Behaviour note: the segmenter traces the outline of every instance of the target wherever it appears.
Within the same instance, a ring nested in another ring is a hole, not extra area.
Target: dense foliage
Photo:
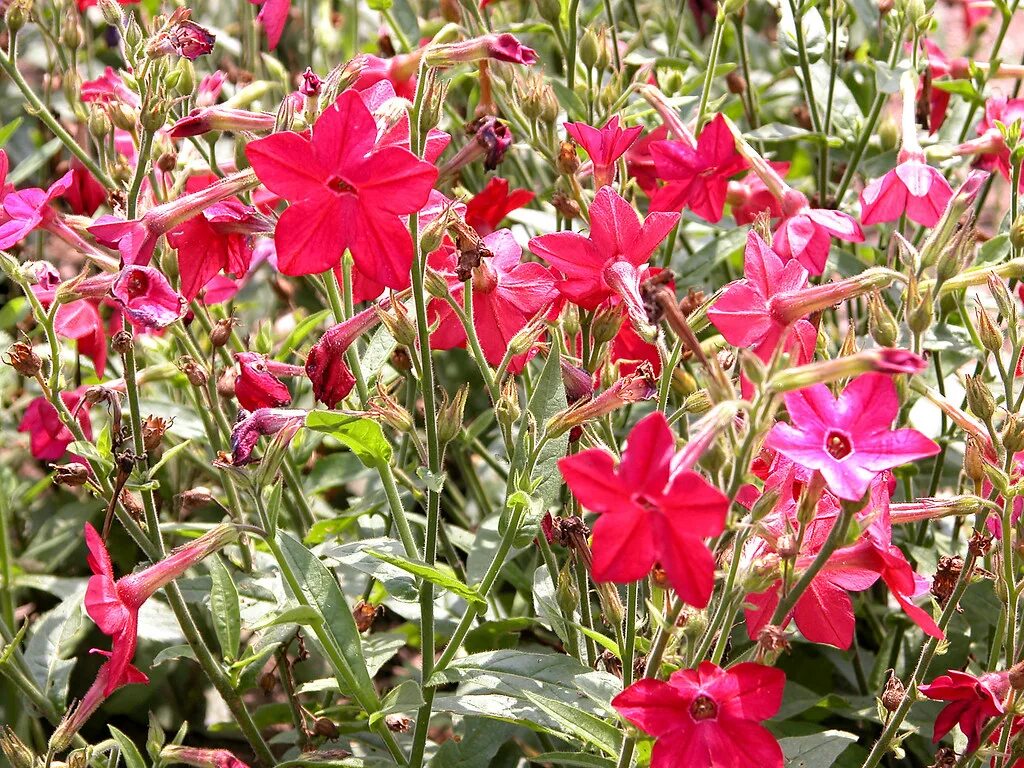
[[[0,750],[11,768],[358,766],[736,767],[1023,766],[1024,370],[1024,214],[1020,210],[1024,65],[1009,65],[1019,0],[964,0],[932,9],[925,0],[689,0],[303,0],[199,1],[7,0],[1,34],[0,187]]]

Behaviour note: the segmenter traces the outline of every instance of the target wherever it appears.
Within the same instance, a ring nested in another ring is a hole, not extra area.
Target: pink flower
[[[196,768],[249,768],[247,764],[242,761],[229,751],[225,749],[214,749],[172,745],[165,745],[160,752],[161,760],[165,762],[175,762],[190,765]]]
[[[276,48],[281,38],[285,24],[289,16],[291,8],[291,0],[250,0],[251,3],[262,5],[256,19],[262,25],[267,37],[268,47],[271,51]]]
[[[524,189],[509,190],[509,180],[495,176],[490,179],[484,188],[470,199],[466,204],[465,221],[483,237],[495,231],[507,214],[528,204],[535,198],[535,192]]]
[[[651,757],[651,768],[728,768],[757,765],[761,768],[783,768],[783,752],[775,737],[759,723],[774,716],[781,706],[785,679],[784,673],[778,669],[748,662],[740,663],[726,670],[704,660],[695,670],[688,669],[675,671],[666,682],[647,678],[636,682],[613,699],[611,704],[624,718],[656,739]]]
[[[593,165],[595,186],[599,188],[612,183],[615,177],[615,163],[633,144],[643,129],[642,126],[621,129],[618,115],[614,115],[600,130],[581,122],[565,122],[566,131],[588,154]]]
[[[652,210],[670,210],[679,211],[688,206],[696,215],[710,222],[718,222],[723,214],[729,178],[747,167],[746,160],[736,151],[734,137],[723,116],[719,113],[702,131],[695,146],[686,141],[666,141],[653,144],[651,150],[659,178],[669,182],[655,193],[651,203]]]
[[[782,304],[776,300],[783,296],[804,295],[808,288],[808,273],[797,260],[784,262],[755,231],[751,230],[748,235],[744,256],[744,278],[728,285],[723,293],[708,311],[708,317],[729,343],[739,347],[748,347],[764,361],[768,361],[780,343],[800,349],[799,363],[812,358],[817,336],[817,329],[800,315],[783,311]]]
[[[966,59],[950,59],[935,42],[929,39],[921,39],[921,45],[926,55],[930,83],[927,90],[929,106],[927,131],[933,134],[940,129],[945,120],[952,93],[933,85],[938,79],[953,77],[959,79],[968,76]],[[917,95],[919,102],[924,96],[925,82],[919,84]]]
[[[279,219],[275,234],[279,270],[288,275],[316,274],[337,266],[346,247],[351,251],[358,270],[366,276],[397,290],[408,286],[412,261],[412,240],[400,216],[418,211],[426,202],[438,170],[405,149],[395,146],[377,147],[377,124],[357,92],[348,90],[320,115],[314,126],[312,139],[290,132],[276,133],[247,145],[246,152],[259,178],[271,191],[292,202]]]
[[[415,95],[416,75],[423,50],[422,48],[407,54],[401,54],[385,59],[369,54],[362,54],[354,59],[352,64],[361,69],[352,87],[357,90],[363,90],[381,81],[388,81],[393,87],[396,95],[412,101]]]
[[[976,128],[979,138],[974,142],[980,151],[979,166],[985,170],[996,170],[1008,180],[1011,178],[1010,152],[996,123],[1008,126],[1017,121],[1024,121],[1024,99],[1008,99],[1003,96],[993,96],[986,102],[984,115]]]
[[[133,324],[148,329],[162,329],[184,316],[187,301],[171,287],[166,278],[155,268],[136,265],[128,265],[123,268],[111,286],[111,292]]]
[[[30,434],[30,450],[35,458],[42,461],[55,461],[61,458],[75,438],[61,420],[55,407],[40,395],[30,402],[19,424],[18,431]],[[86,438],[92,439],[91,422],[87,410],[81,402],[82,394],[80,390],[61,392],[60,396],[64,403],[77,419]]]
[[[270,360],[266,356],[253,352],[242,352],[233,355],[239,367],[239,375],[235,381],[235,395],[241,407],[248,411],[254,411],[260,408],[281,408],[290,404],[292,399],[290,391],[275,375],[275,373],[292,376],[304,374],[302,368]]]
[[[3,197],[2,204],[6,220],[0,225],[0,249],[8,249],[22,240],[37,228],[47,228],[57,217],[57,213],[51,206],[52,202],[63,195],[72,186],[74,171],[69,171],[46,189],[30,188],[8,193]]]
[[[512,339],[539,313],[548,307],[558,294],[554,286],[555,279],[547,268],[536,262],[521,262],[522,250],[508,229],[502,229],[484,237],[483,244],[491,255],[482,257],[472,274],[474,326],[487,362],[496,367],[501,363]],[[466,335],[462,323],[446,301],[434,298],[429,306],[431,323],[438,322],[438,326],[431,336],[431,347],[442,350],[465,345]],[[454,246],[445,246],[430,256],[430,266],[445,276],[453,297],[462,305],[464,284],[457,275],[458,255]],[[518,355],[509,368],[514,374],[521,370],[529,355]]]
[[[107,201],[107,191],[84,166],[79,159],[75,158],[69,163],[73,174],[72,184],[68,187],[63,196],[72,212],[78,215],[91,216],[95,213],[97,209]]]
[[[655,376],[660,375],[661,369],[661,357],[657,347],[640,337],[631,324],[623,323],[611,344],[610,356],[612,361],[616,363],[619,375],[623,376],[635,373],[639,367],[646,362]]]
[[[822,275],[828,256],[832,236],[848,242],[863,242],[864,234],[859,224],[849,215],[836,210],[811,208],[807,199],[801,192],[788,188],[782,201],[783,220],[777,225],[773,247],[783,258],[799,260],[814,275]]]
[[[306,411],[268,408],[260,408],[238,421],[232,429],[231,436],[232,457],[230,462],[234,466],[243,466],[252,462],[252,453],[260,436],[277,435],[288,442],[305,423]]]
[[[190,113],[173,124],[167,134],[172,138],[182,138],[201,135],[213,131],[231,131],[270,132],[275,128],[276,116],[269,113],[259,113],[218,105],[211,105],[194,109]]]
[[[631,431],[619,464],[606,449],[592,448],[559,460],[559,468],[568,487],[585,508],[600,515],[593,529],[593,578],[598,581],[631,582],[645,577],[658,561],[680,598],[695,607],[707,606],[714,584],[714,558],[702,539],[722,533],[729,499],[688,466],[676,461],[675,437],[663,413],[658,410],[641,420]]]
[[[987,673],[977,677],[961,671],[952,670],[936,678],[930,683],[919,687],[919,691],[930,699],[950,702],[936,718],[933,733],[933,742],[938,742],[957,724],[967,738],[966,754],[972,753],[980,747],[982,731],[989,718],[1006,713],[1005,702],[1010,688],[1007,671]]]
[[[832,491],[842,499],[859,500],[879,472],[939,453],[939,445],[913,429],[889,429],[900,408],[895,388],[890,377],[884,374],[868,373],[853,379],[838,398],[834,398],[826,385],[818,384],[784,395],[792,425],[779,423],[774,426],[765,444],[805,467],[820,471]]]
[[[92,648],[91,652],[107,657],[108,661],[101,665],[93,682],[80,701],[70,709],[50,739],[50,744],[55,753],[61,753],[71,745],[72,739],[111,694],[121,687],[132,684],[145,684],[149,682],[148,677],[129,663],[118,670],[110,660],[112,654]]]
[[[82,101],[88,103],[92,102],[102,104],[123,103],[136,108],[140,105],[140,98],[138,94],[127,87],[120,75],[111,67],[107,66],[102,75],[92,80],[82,82],[80,94]]]
[[[583,309],[594,309],[602,302],[615,296],[623,301],[634,324],[641,328],[647,325],[647,314],[639,293],[639,286],[649,258],[679,219],[679,213],[655,212],[642,221],[634,208],[610,187],[600,187],[590,208],[591,229],[588,237],[572,232],[557,232],[532,238],[529,245],[531,251],[544,259],[565,276],[556,286],[562,295]]]
[[[953,193],[949,183],[938,170],[926,164],[923,157],[907,157],[894,169],[868,184],[861,193],[861,223],[866,226],[874,224],[896,221],[904,214],[912,221],[926,227],[934,226],[940,219]]]
[[[237,539],[237,531],[230,523],[217,526],[199,538],[176,550],[159,562],[139,571],[128,574],[115,581],[110,557],[102,538],[91,524],[86,522],[84,532],[89,553],[87,562],[94,575],[89,579],[85,597],[86,611],[102,632],[113,638],[113,650],[109,661],[110,673],[104,693],[108,697],[124,678],[137,646],[138,613],[142,605],[155,593],[207,556]]]

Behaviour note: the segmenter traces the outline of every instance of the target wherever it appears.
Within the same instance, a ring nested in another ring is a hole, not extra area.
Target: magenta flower
[[[812,358],[817,334],[816,328],[799,313],[783,310],[784,304],[776,299],[785,296],[804,296],[808,286],[808,272],[798,261],[792,260],[785,263],[755,231],[751,230],[748,234],[744,255],[744,278],[729,285],[708,311],[708,317],[726,340],[735,346],[750,348],[761,360],[768,361],[780,343],[796,344],[810,353],[798,355],[802,360]]]
[[[30,402],[23,415],[18,427],[18,432],[30,434],[30,449],[33,456],[40,461],[56,461],[62,457],[70,444],[76,440],[74,436],[61,420],[55,407],[43,397],[39,395]],[[77,419],[86,438],[92,440],[91,423],[87,408],[81,403],[82,395],[80,389],[72,392],[67,391],[61,392],[60,396],[64,403]]]
[[[494,232],[509,213],[530,203],[535,198],[535,192],[524,189],[514,189],[510,191],[508,179],[495,176],[490,179],[484,188],[470,199],[466,204],[465,221],[483,237]]]
[[[123,103],[133,107],[138,107],[140,103],[139,95],[127,87],[120,75],[111,67],[107,66],[102,75],[92,80],[83,81],[80,93],[83,102],[104,104]]]
[[[22,240],[37,228],[45,228],[57,219],[57,213],[51,206],[52,202],[63,195],[72,186],[74,171],[69,171],[45,190],[37,188],[30,188],[7,193],[2,200],[3,211],[6,220],[0,226],[0,249],[8,249]]]
[[[565,276],[556,286],[561,294],[582,309],[594,309],[605,300],[616,296],[622,300],[634,324],[641,328],[648,326],[647,315],[639,291],[640,280],[649,258],[679,219],[679,214],[672,212],[654,212],[642,221],[634,208],[610,187],[601,187],[590,207],[591,230],[588,238],[576,232],[557,232],[532,238],[528,246],[532,252],[543,258]]]
[[[732,216],[738,225],[751,224],[762,213],[766,213],[772,220],[782,216],[781,203],[757,173],[750,172],[738,181],[729,181],[726,202],[730,205]],[[788,162],[768,162],[768,166],[783,177],[788,171],[790,166]]]
[[[849,242],[863,242],[864,234],[859,224],[847,214],[836,210],[811,208],[807,199],[801,192],[788,188],[782,200],[783,220],[777,225],[773,247],[783,258],[799,260],[813,275],[822,275],[828,257],[832,237]]]
[[[723,116],[719,114],[703,128],[695,146],[684,140],[672,140],[655,143],[651,148],[658,177],[668,182],[655,193],[651,202],[652,210],[667,211],[681,211],[685,206],[708,222],[718,222],[722,217],[727,194],[729,178],[747,167],[745,159],[736,151],[734,137]]]
[[[652,148],[655,143],[666,140],[670,134],[667,125],[661,125],[656,128],[633,143],[626,154],[627,171],[630,178],[633,178],[648,197],[653,197],[658,187],[658,180]]]
[[[243,466],[252,462],[252,453],[256,444],[261,436],[279,435],[282,439],[290,440],[305,423],[306,411],[269,408],[261,408],[245,416],[233,426],[230,439],[232,451],[231,464],[235,466]]]
[[[107,657],[108,661],[101,665],[92,684],[79,702],[71,707],[51,737],[50,745],[58,755],[70,746],[73,738],[113,692],[122,687],[132,684],[147,684],[149,681],[147,676],[129,663],[118,670],[110,660],[113,654],[92,648],[91,652]]]
[[[251,3],[262,6],[255,19],[262,25],[267,37],[268,47],[271,51],[276,48],[280,40],[291,9],[291,0],[250,0]]]
[[[348,90],[320,115],[314,126],[312,139],[290,132],[276,133],[248,144],[245,151],[259,178],[271,191],[292,202],[278,222],[275,237],[279,270],[288,275],[316,274],[337,266],[346,247],[351,251],[359,272],[392,288],[400,290],[409,284],[413,241],[400,216],[418,211],[426,202],[438,170],[399,146],[377,147],[377,124],[357,92]]]
[[[292,399],[290,392],[285,384],[278,379],[277,375],[295,376],[304,374],[303,368],[274,361],[261,354],[253,352],[241,352],[234,355],[239,368],[239,374],[235,381],[235,395],[241,407],[248,411],[254,411],[260,408],[281,408],[290,404]]]
[[[555,280],[549,269],[536,262],[521,262],[522,250],[509,230],[502,229],[484,237],[483,244],[492,255],[483,257],[479,265],[473,269],[472,293],[475,330],[487,362],[496,367],[501,363],[512,339],[539,313],[546,309],[559,294],[554,286]],[[430,305],[431,322],[440,324],[431,336],[431,347],[442,350],[465,345],[466,336],[463,324],[445,300],[433,299]],[[430,266],[445,276],[452,296],[462,305],[464,284],[457,275],[458,255],[454,246],[445,246],[430,256]],[[514,373],[520,372],[529,355],[518,355],[509,369]]]
[[[448,67],[461,63],[468,63],[488,59],[514,64],[531,65],[539,61],[535,50],[521,44],[515,36],[509,33],[489,34],[452,43],[429,46],[425,51],[425,58],[428,65],[435,67]]]
[[[938,742],[957,724],[967,738],[966,754],[972,753],[980,747],[982,731],[990,718],[1006,713],[1005,704],[1010,688],[1007,671],[986,673],[978,677],[951,669],[928,684],[920,686],[918,690],[930,699],[950,702],[940,713],[934,723],[933,742]]]
[[[911,221],[926,227],[934,226],[940,219],[953,192],[947,180],[938,170],[926,164],[922,156],[903,159],[895,168],[867,185],[861,193],[861,223],[866,226],[874,224],[896,221],[905,213]]]
[[[173,124],[167,134],[172,138],[182,138],[201,135],[214,131],[228,131],[269,132],[275,128],[276,116],[269,113],[260,113],[218,105],[195,108],[190,113]]]
[[[879,472],[939,453],[938,445],[914,429],[890,429],[900,406],[891,377],[884,374],[868,373],[853,379],[838,398],[834,398],[826,385],[820,384],[784,394],[785,402],[792,424],[777,423],[764,443],[802,466],[820,471],[831,489],[840,499],[859,500]]]
[[[593,165],[595,187],[599,188],[612,183],[615,177],[615,163],[633,144],[642,131],[642,126],[627,128],[620,127],[619,115],[614,115],[600,130],[581,122],[565,122],[566,131],[587,153]]]
[[[114,281],[110,291],[114,297],[134,325],[149,329],[162,329],[184,316],[187,303],[184,297],[175,291],[164,276],[155,268],[136,265],[126,265]]]
[[[663,413],[658,410],[641,420],[631,431],[619,464],[606,449],[592,448],[559,460],[559,468],[569,489],[586,509],[600,515],[593,529],[593,578],[598,581],[631,582],[645,577],[658,561],[680,598],[692,606],[706,607],[714,585],[714,559],[703,539],[722,533],[729,499],[688,466],[676,461],[675,437]]]
[[[314,394],[317,400],[332,408],[348,396],[355,384],[355,379],[345,360],[345,353],[356,339],[380,322],[378,310],[372,306],[355,315],[351,318],[328,329],[310,350],[306,360],[305,370],[312,384]]]
[[[783,752],[775,737],[759,723],[776,715],[782,703],[785,675],[781,670],[749,662],[739,663],[726,670],[704,660],[696,669],[677,670],[667,682],[651,679],[639,680],[614,698],[611,704],[625,719],[655,738],[650,768],[676,768],[681,765],[696,768],[732,768],[736,766],[759,766],[763,768],[783,768]]]
[[[217,526],[199,538],[176,550],[159,562],[139,571],[126,575],[115,581],[110,557],[102,538],[91,524],[86,523],[84,531],[89,554],[88,563],[94,575],[89,579],[85,597],[86,611],[102,632],[113,638],[113,648],[109,663],[110,671],[104,695],[109,696],[117,687],[119,681],[124,679],[137,646],[138,613],[142,605],[155,593],[207,556],[237,539],[237,530],[230,524]]]
[[[225,749],[215,749],[174,745],[165,745],[160,752],[160,757],[163,762],[181,763],[199,768],[250,768],[247,764],[238,758],[231,752]]]

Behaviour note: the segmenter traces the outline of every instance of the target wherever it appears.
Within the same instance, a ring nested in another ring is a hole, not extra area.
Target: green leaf
[[[783,738],[778,741],[785,755],[787,768],[831,768],[849,745],[857,741],[857,736],[851,733],[835,730],[827,730],[808,736]]]
[[[534,609],[539,618],[567,645],[573,642],[574,632],[571,625],[577,624],[580,617],[579,611],[574,609],[571,617],[572,623],[567,622],[560,609],[556,593],[556,586],[552,581],[548,568],[544,565],[540,565],[534,573],[533,586],[533,595]],[[575,636],[575,640],[579,649],[579,637]]]
[[[615,762],[605,758],[580,752],[547,752],[532,757],[530,762],[571,766],[582,768],[614,768]]]
[[[206,561],[212,580],[212,586],[210,596],[210,606],[215,631],[224,659],[230,661],[238,657],[240,642],[241,624],[238,592],[231,575],[220,556],[215,554]]]
[[[315,607],[304,605],[297,605],[267,618],[252,627],[252,631],[260,631],[270,627],[291,624],[310,626],[317,626],[323,623],[324,619]]]
[[[22,122],[22,117],[18,117],[0,128],[0,147],[4,147],[18,129]]]
[[[191,440],[186,440],[173,446],[165,451],[159,460],[149,469],[149,478],[155,478],[157,471],[162,467],[176,455],[188,446]]]
[[[196,661],[196,657],[190,646],[186,644],[180,644],[167,647],[161,650],[152,661],[152,666],[156,667],[167,661],[182,659],[189,659]]]
[[[79,587],[68,597],[33,623],[24,654],[29,670],[41,691],[50,699],[61,706],[65,702],[71,673],[76,661],[70,652],[85,626],[81,608],[85,585],[79,582]]]
[[[593,715],[583,712],[578,709],[564,703],[527,693],[526,698],[560,724],[564,733],[573,736],[611,756],[617,756],[621,748],[623,737],[622,730]]]
[[[392,447],[385,437],[379,424],[371,419],[332,411],[312,411],[307,415],[306,427],[330,435],[348,447],[367,468],[378,468],[390,462],[392,454]]]
[[[381,12],[390,10],[393,4],[393,0],[368,0],[368,5],[371,10]]]
[[[296,325],[283,343],[275,358],[278,362],[286,360],[291,354],[331,312],[330,308],[315,313],[305,318]]]
[[[396,341],[383,323],[371,337],[360,359],[360,363],[366,379],[370,380],[381,371],[388,362],[397,345]]]
[[[432,566],[420,561],[414,561],[404,557],[382,551],[369,549],[368,554],[418,577],[424,579],[457,595],[468,601],[481,607],[485,606],[485,600],[478,590],[461,582],[450,568],[444,565]]]
[[[561,369],[561,361],[557,347],[553,346],[527,406],[538,425],[543,425],[553,416],[567,407],[567,399]],[[548,441],[539,454],[532,477],[543,480],[535,491],[542,501],[545,508],[559,504],[563,482],[557,467],[557,461],[566,455],[568,443],[568,432],[559,437]]]
[[[146,764],[141,754],[131,739],[131,738],[113,726],[108,726],[110,732],[117,743],[127,768],[146,768]]]
[[[326,641],[333,643],[340,658],[344,663],[363,696],[376,699],[374,684],[368,673],[359,635],[349,604],[334,575],[320,560],[292,535],[282,531],[277,535],[277,540],[288,567],[295,575],[305,601],[317,609],[324,618],[323,632],[317,632],[318,638],[327,635]],[[339,677],[339,684],[345,687],[345,681]]]

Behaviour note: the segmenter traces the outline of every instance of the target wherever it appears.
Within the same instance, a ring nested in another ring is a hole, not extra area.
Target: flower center
[[[148,277],[140,270],[133,270],[133,271],[126,283],[126,287],[127,293],[130,299],[134,299],[145,294],[148,287]]]
[[[694,700],[691,705],[690,710],[691,717],[696,721],[700,721],[710,719],[717,717],[717,706],[714,700],[710,697],[704,694],[700,694]]]
[[[327,178],[327,186],[333,191],[340,194],[345,193],[355,193],[355,188],[343,179],[337,175]]]
[[[832,430],[827,435],[825,441],[825,449],[832,457],[838,460],[842,460],[849,456],[853,451],[853,446],[848,435],[837,430]]]

